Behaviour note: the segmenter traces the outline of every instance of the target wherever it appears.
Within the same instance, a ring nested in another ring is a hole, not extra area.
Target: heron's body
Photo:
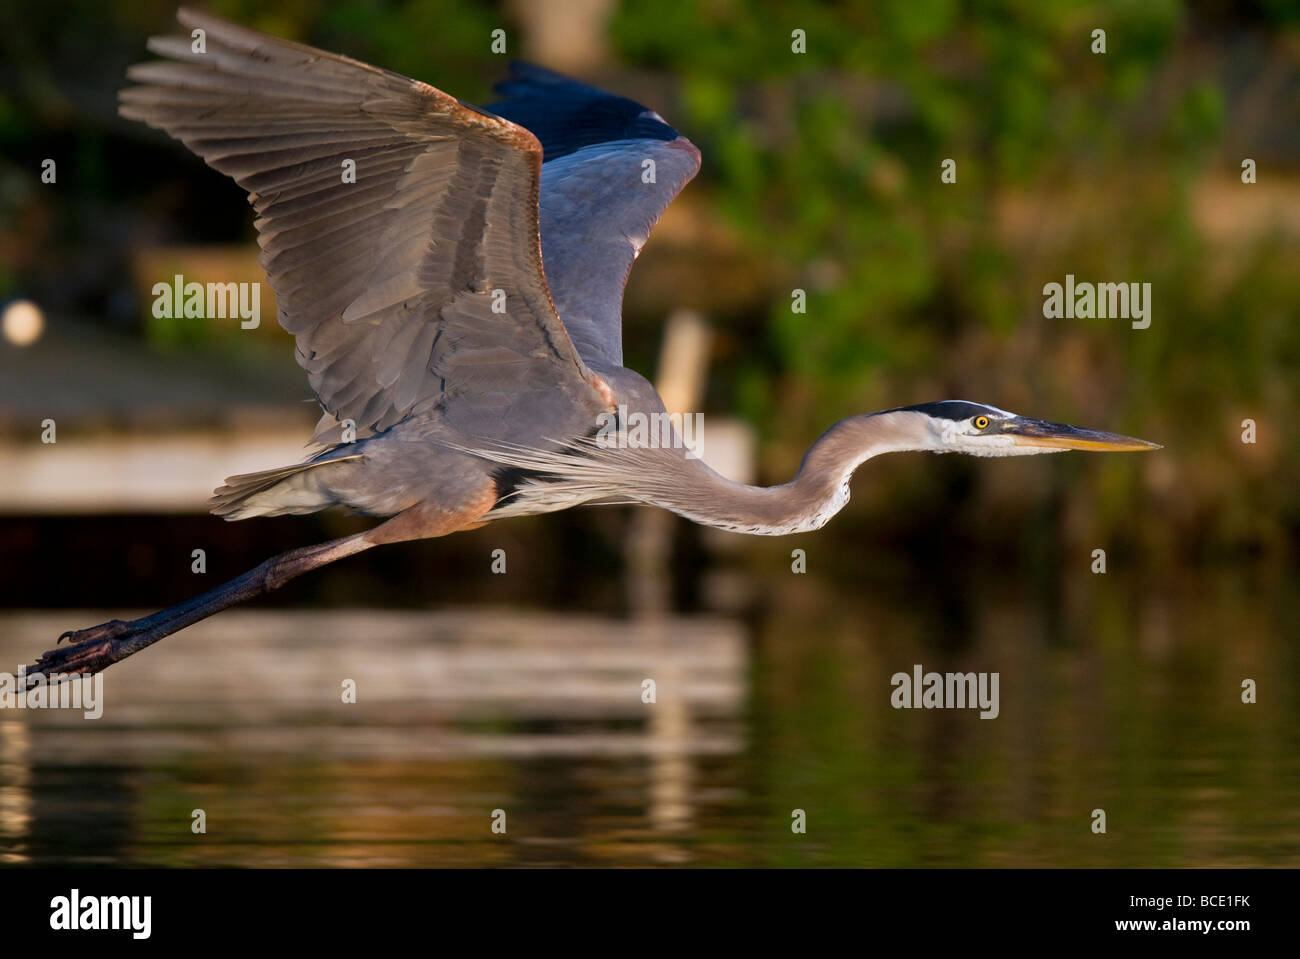
[[[99,670],[188,625],[326,563],[384,543],[439,536],[509,517],[550,512],[590,502],[637,502],[669,510],[695,522],[742,533],[778,535],[818,529],[847,503],[853,470],[880,453],[911,450],[1005,456],[1073,449],[1150,449],[1143,441],[1023,418],[993,407],[951,400],[842,419],[813,444],[793,480],[775,487],[748,486],[720,476],[677,441],[653,444],[601,443],[600,424],[613,415],[653,418],[666,412],[650,382],[622,365],[621,306],[627,274],[663,210],[700,168],[700,152],[650,109],[534,66],[514,64],[500,103],[481,111],[416,80],[187,11],[180,12],[189,37],[152,39],[149,48],[167,59],[133,67],[120,111],[176,138],[245,188],[256,211],[262,263],[277,297],[280,324],[295,337],[297,356],[325,412],[313,440],[321,449],[304,463],[232,478],[214,495],[213,512],[232,520],[345,506],[386,520],[363,533],[281,554],[224,586],[137,621],[108,623],[71,634],[75,645],[47,652],[36,669],[69,673]]]

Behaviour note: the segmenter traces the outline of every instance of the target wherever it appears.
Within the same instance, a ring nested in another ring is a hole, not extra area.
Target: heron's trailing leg
[[[112,620],[104,624],[63,634],[59,641],[72,640],[70,645],[49,650],[27,671],[29,675],[96,673],[180,630],[229,607],[271,591],[302,574],[377,545],[433,537],[479,525],[475,522],[490,508],[495,498],[494,491],[479,504],[453,512],[416,506],[363,533],[289,551],[272,558],[240,576],[199,596],[133,621]]]
[[[363,533],[287,552],[268,560],[233,580],[186,601],[133,621],[113,620],[98,626],[65,633],[59,638],[72,643],[46,652],[29,671],[46,674],[95,673],[175,632],[231,606],[268,592],[304,573],[375,545],[365,540]]]

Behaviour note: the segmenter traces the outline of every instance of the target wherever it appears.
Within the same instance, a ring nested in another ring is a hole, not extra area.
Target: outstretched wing
[[[538,198],[542,147],[531,133],[507,121],[478,111],[425,84],[355,61],[182,9],[177,18],[187,28],[204,31],[202,50],[194,38],[153,38],[148,47],[168,60],[134,66],[128,76],[138,84],[121,92],[121,113],[166,131],[247,190],[256,212],[262,265],[277,296],[280,324],[296,338],[297,355],[326,411],[366,432],[384,430],[413,412],[455,395],[483,407],[477,420],[507,419],[521,404],[602,406],[602,382],[584,365],[551,301],[543,272],[539,239]]]
[[[495,88],[507,98],[488,109],[534,133],[544,148],[540,200],[543,259],[552,297],[579,352],[587,362],[602,368],[622,365],[621,309],[624,289],[631,266],[662,212],[700,168],[700,152],[652,111],[632,100],[608,94],[543,68],[517,62],[511,65],[511,77]]]

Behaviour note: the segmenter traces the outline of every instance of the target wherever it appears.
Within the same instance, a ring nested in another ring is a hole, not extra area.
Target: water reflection
[[[528,862],[570,857],[591,824],[635,812],[634,840],[677,830],[692,817],[691,762],[702,756],[738,756],[743,746],[740,724],[747,656],[740,626],[707,616],[642,623],[514,611],[395,613],[383,611],[272,613],[237,610],[195,628],[165,656],[144,658],[105,678],[104,718],[92,722],[66,711],[5,711],[0,847],[12,861],[306,864]],[[0,620],[6,662],[46,643],[67,618],[91,621],[103,614],[73,613],[6,614]],[[499,838],[489,832],[491,811],[507,813],[508,832]],[[205,812],[208,833],[195,836],[189,828],[195,808]],[[642,701],[646,678],[655,683],[654,703]]]
[[[0,864],[24,864],[30,861],[26,840],[31,826],[31,779],[30,736],[26,726],[20,719],[0,718]]]
[[[9,864],[436,866],[440,865],[1300,865],[1300,693],[1295,579],[1247,572],[1137,584],[1118,577],[1078,578],[1052,590],[1024,590],[1013,577],[979,573],[962,585],[846,590],[813,577],[748,575],[755,604],[745,617],[649,615],[632,621],[516,610],[287,612],[232,610],[108,672],[102,720],[49,711],[0,713],[0,859]],[[927,670],[1000,672],[1000,716],[988,721],[967,710],[893,710],[888,677],[918,663]],[[0,655],[10,671],[65,627],[104,618],[98,613],[0,613]],[[1107,812],[1107,835],[1093,835],[1090,816],[1099,807]],[[1240,702],[1245,677],[1259,683],[1258,704]],[[490,832],[492,810],[506,810],[507,834]],[[790,832],[795,808],[807,812],[807,835]],[[206,813],[207,833],[190,832],[195,809]],[[356,704],[341,702],[342,682],[356,683]],[[643,703],[643,680],[655,681],[655,704]]]

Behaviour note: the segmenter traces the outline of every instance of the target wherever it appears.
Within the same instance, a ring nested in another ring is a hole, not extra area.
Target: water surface
[[[12,865],[318,866],[634,865],[765,866],[1300,866],[1300,738],[1295,579],[1240,568],[1155,584],[1081,575],[1044,591],[989,569],[952,590],[846,590],[812,576],[765,577],[737,572],[742,612],[635,619],[489,607],[425,611],[233,609],[107,671],[102,719],[58,711],[0,711],[0,860]],[[999,716],[982,721],[974,710],[894,710],[889,677],[918,663],[926,670],[999,673]],[[0,612],[0,661],[11,672],[63,629],[113,616],[112,611]],[[1242,680],[1258,683],[1257,704],[1241,703]],[[1091,831],[1095,809],[1106,810],[1106,834]],[[192,814],[206,814],[206,834],[191,832]],[[804,810],[807,832],[792,832],[794,810]],[[343,681],[355,682],[356,703],[343,703]],[[654,679],[655,703],[643,702],[645,679]]]

